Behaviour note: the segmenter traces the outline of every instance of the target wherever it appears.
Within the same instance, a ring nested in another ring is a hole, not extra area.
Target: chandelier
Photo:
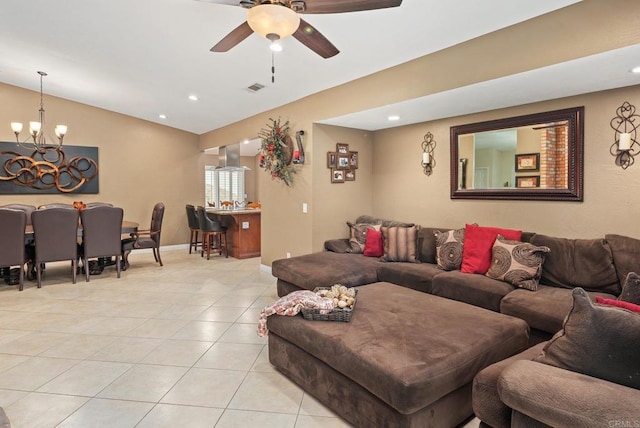
[[[45,152],[48,148],[61,148],[64,137],[67,131],[67,125],[56,125],[54,132],[57,138],[57,143],[47,143],[44,131],[45,125],[45,112],[43,100],[43,77],[47,76],[47,72],[39,71],[37,72],[40,76],[40,98],[39,121],[33,121],[29,122],[29,131],[30,137],[21,142],[19,136],[23,129],[23,123],[19,122],[11,122],[11,127],[16,136],[16,142],[21,146],[30,149],[34,149],[41,153]]]

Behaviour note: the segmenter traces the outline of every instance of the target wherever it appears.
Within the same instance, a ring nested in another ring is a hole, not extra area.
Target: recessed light
[[[198,101],[198,97],[195,95],[189,95],[189,100],[194,101]]]
[[[640,66],[638,66],[636,67],[631,69],[631,72],[636,73],[640,73]]]
[[[392,116],[388,116],[388,120],[391,121],[397,121],[401,118],[397,115],[390,115]]]
[[[242,142],[245,144],[249,144],[251,142],[247,139],[246,139]]]
[[[164,114],[159,114],[159,118],[162,119],[167,119],[167,116]]]

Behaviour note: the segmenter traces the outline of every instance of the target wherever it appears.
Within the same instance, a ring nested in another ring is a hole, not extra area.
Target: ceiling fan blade
[[[297,12],[302,13],[315,14],[334,13],[338,13],[362,11],[397,7],[401,5],[402,0],[301,0],[299,1],[293,0],[292,5]]]
[[[339,50],[327,39],[323,35],[307,22],[301,19],[298,29],[293,33],[293,37],[325,59],[332,57],[339,53]]]
[[[223,39],[210,49],[211,52],[226,52],[237,45],[254,32],[250,27],[246,21],[245,22],[233,30],[223,38]]]

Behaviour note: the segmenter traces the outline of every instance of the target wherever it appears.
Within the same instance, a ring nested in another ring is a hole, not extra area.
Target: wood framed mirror
[[[451,199],[541,200],[554,201],[583,201],[584,139],[584,106],[566,109],[450,127],[451,162]]]

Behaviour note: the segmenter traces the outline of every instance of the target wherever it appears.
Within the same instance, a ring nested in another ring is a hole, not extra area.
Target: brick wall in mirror
[[[584,138],[584,106],[566,109],[455,126],[450,128],[451,162],[451,199],[534,200],[583,202]]]

